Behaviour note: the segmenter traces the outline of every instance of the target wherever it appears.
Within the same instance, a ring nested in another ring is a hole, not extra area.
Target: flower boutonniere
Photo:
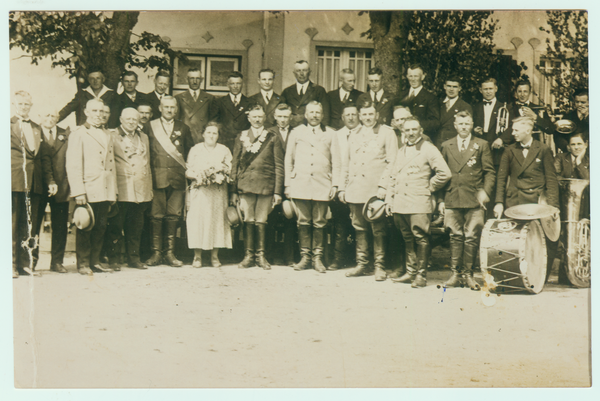
[[[469,159],[467,163],[467,166],[471,167],[476,164],[476,159],[477,158],[473,157]]]
[[[57,136],[59,137],[57,137],[59,141],[63,141],[65,140],[65,136],[61,134],[59,135]]]
[[[382,104],[386,104],[388,101],[388,99],[387,98],[383,98],[381,102]]]
[[[476,143],[473,144],[473,149],[478,150],[480,148],[478,144]]]
[[[180,144],[179,140],[175,140],[174,143],[176,146],[179,146]]]
[[[181,132],[179,131],[174,131],[173,134],[175,137],[179,137],[181,136]]]
[[[244,108],[242,105],[239,109],[239,111],[242,111]]]

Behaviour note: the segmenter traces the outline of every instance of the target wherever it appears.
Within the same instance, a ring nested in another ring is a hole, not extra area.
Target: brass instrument
[[[497,133],[501,133],[508,129],[510,123],[509,118],[509,112],[507,107],[507,103],[505,101],[504,105],[499,108],[498,112],[497,123],[497,127],[496,131]]]
[[[591,249],[590,222],[589,218],[580,218],[580,214],[582,206],[582,196],[585,190],[589,185],[589,180],[564,178],[559,180],[561,202],[561,215],[566,216],[566,220],[563,220],[563,244],[565,251],[566,260],[564,262],[568,279],[575,287],[585,288],[590,286],[591,268]]]

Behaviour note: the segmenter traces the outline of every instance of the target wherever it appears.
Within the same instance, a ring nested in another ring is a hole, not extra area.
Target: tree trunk
[[[374,44],[374,54],[375,66],[379,67],[383,72],[383,83],[384,89],[394,95],[397,95],[400,91],[401,75],[404,67],[401,51],[407,36],[407,23],[408,17],[404,11],[370,11],[369,14],[371,22],[371,34]]]
[[[106,76],[105,85],[116,90],[121,74],[125,69],[125,65],[130,42],[131,30],[138,23],[139,12],[123,11],[115,11],[111,20],[112,22],[108,37],[109,39],[106,45],[106,60],[103,68]]]

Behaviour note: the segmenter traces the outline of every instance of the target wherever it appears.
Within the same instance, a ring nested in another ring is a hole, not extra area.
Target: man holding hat
[[[66,156],[66,169],[71,192],[71,197],[74,198],[78,207],[83,206],[93,215],[94,224],[90,227],[77,227],[76,246],[77,270],[82,274],[92,274],[92,272],[109,272],[113,270],[101,267],[99,261],[107,220],[107,216],[110,205],[115,203],[117,198],[117,185],[113,138],[109,132],[102,128],[104,103],[98,99],[92,99],[87,102],[84,112],[86,116],[86,122],[69,136],[69,144]]]
[[[452,178],[442,192],[442,200],[439,205],[440,214],[445,216],[444,223],[445,227],[450,230],[451,265],[452,274],[449,280],[445,283],[445,287],[455,287],[463,284],[474,290],[480,290],[479,286],[473,278],[473,267],[476,258],[479,242],[485,219],[486,205],[489,201],[494,188],[496,175],[491,152],[487,141],[472,135],[473,123],[472,115],[466,111],[461,111],[454,116],[454,127],[459,135],[444,142],[441,147],[442,154],[452,173]]]
[[[298,212],[299,238],[302,260],[294,266],[294,270],[302,270],[314,267],[317,272],[325,273],[326,269],[322,262],[324,228],[326,224],[326,217],[329,201],[333,199],[337,193],[339,174],[339,154],[337,140],[335,133],[332,129],[321,124],[323,117],[323,107],[318,101],[311,101],[306,106],[305,117],[308,123],[297,126],[290,134],[285,155],[285,195],[292,200]]]
[[[386,281],[387,275],[384,269],[386,228],[382,212],[378,218],[372,219],[367,205],[376,199],[385,199],[391,169],[398,151],[398,144],[396,134],[390,126],[377,124],[379,115],[372,102],[368,100],[359,105],[359,116],[362,126],[348,137],[347,153],[343,157],[342,166],[343,170],[340,182],[340,200],[349,204],[352,224],[356,231],[356,256],[357,264],[356,268],[346,274],[347,277],[356,277],[366,274],[369,269],[369,251],[368,231],[372,232],[373,238],[375,281]],[[363,210],[368,213],[363,215]]]
[[[431,142],[425,141],[422,137],[423,129],[417,117],[407,117],[403,126],[403,134],[406,139],[406,144],[399,149],[391,173],[389,185],[386,195],[386,208],[388,215],[393,214],[395,223],[400,230],[405,243],[406,273],[393,282],[407,283],[411,282],[413,288],[426,287],[426,273],[429,255],[429,230],[431,222],[431,216],[435,207],[434,193],[443,187],[451,177],[451,172],[438,149]]]

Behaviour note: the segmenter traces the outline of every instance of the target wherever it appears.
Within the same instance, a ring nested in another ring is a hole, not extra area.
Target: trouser
[[[107,216],[110,203],[107,201],[101,202],[89,203],[94,215],[95,223],[92,229],[87,231],[77,229],[76,234],[76,250],[77,268],[88,267],[93,266],[99,263],[100,253],[102,249],[107,222]]]
[[[140,242],[144,224],[144,214],[150,202],[137,203],[131,202],[118,202],[119,211],[116,215],[108,219],[108,223],[106,231],[106,239],[108,242],[108,258],[111,263],[119,263],[119,257],[122,246],[123,232],[125,241],[126,252],[129,262],[140,261]]]
[[[385,218],[381,218],[378,220],[372,222],[368,222],[364,217],[363,212],[364,204],[354,204],[350,203],[349,206],[352,225],[356,231],[367,231],[371,230],[374,236],[379,233],[386,235],[386,227]]]
[[[269,214],[272,210],[273,195],[262,195],[247,193],[243,193],[239,195],[240,201],[240,208],[245,222],[254,223],[261,223],[266,224]]]
[[[450,243],[461,243],[467,246],[478,247],[481,234],[484,225],[485,211],[483,208],[446,208],[444,224],[450,231]]]
[[[332,215],[332,220],[335,232],[334,253],[334,260],[341,264],[345,260],[352,259],[352,252],[348,252],[348,238],[353,230],[350,215],[350,209],[349,205],[340,201],[337,198],[329,203]]]
[[[304,200],[302,199],[294,199],[292,200],[298,211],[298,225],[312,226],[316,228],[324,228],[327,222],[326,215],[329,201]]]
[[[54,197],[42,196],[38,210],[38,233],[45,213],[46,205],[49,204],[51,211],[51,229],[52,233],[51,238],[51,259],[50,266],[54,266],[58,264],[62,264],[64,260],[64,255],[67,241],[69,210],[69,202],[57,202]]]
[[[33,260],[30,260],[27,250],[23,245],[27,245],[31,248],[34,244],[33,241],[28,241],[28,244],[23,244],[29,237],[34,238],[39,232],[38,218],[39,209],[39,205],[42,195],[31,193],[27,193],[30,203],[28,208],[26,204],[26,192],[12,192],[11,196],[12,216],[12,242],[13,260],[12,258],[13,267],[19,268],[28,267],[34,267],[37,260],[38,246],[33,251]]]
[[[177,190],[170,187],[159,189],[154,189],[154,194],[151,207],[151,217],[154,219],[164,219],[162,218],[177,220],[179,219],[182,213],[185,202],[185,190]]]
[[[274,260],[278,262],[293,263],[294,261],[294,251],[296,247],[297,227],[295,219],[288,219],[284,216],[281,203],[273,208],[273,210],[269,215],[267,223],[267,251],[269,260]],[[278,249],[281,247],[275,245],[280,243],[276,236],[277,232],[283,233],[283,249]]]
[[[428,258],[429,236],[429,231],[431,219],[431,214],[400,214],[394,213],[394,222],[399,229],[405,242],[406,262],[406,269],[410,272],[417,272],[417,266],[421,265],[423,261],[418,258]],[[418,247],[417,252],[415,252],[415,245]],[[419,248],[423,251],[418,252]]]

